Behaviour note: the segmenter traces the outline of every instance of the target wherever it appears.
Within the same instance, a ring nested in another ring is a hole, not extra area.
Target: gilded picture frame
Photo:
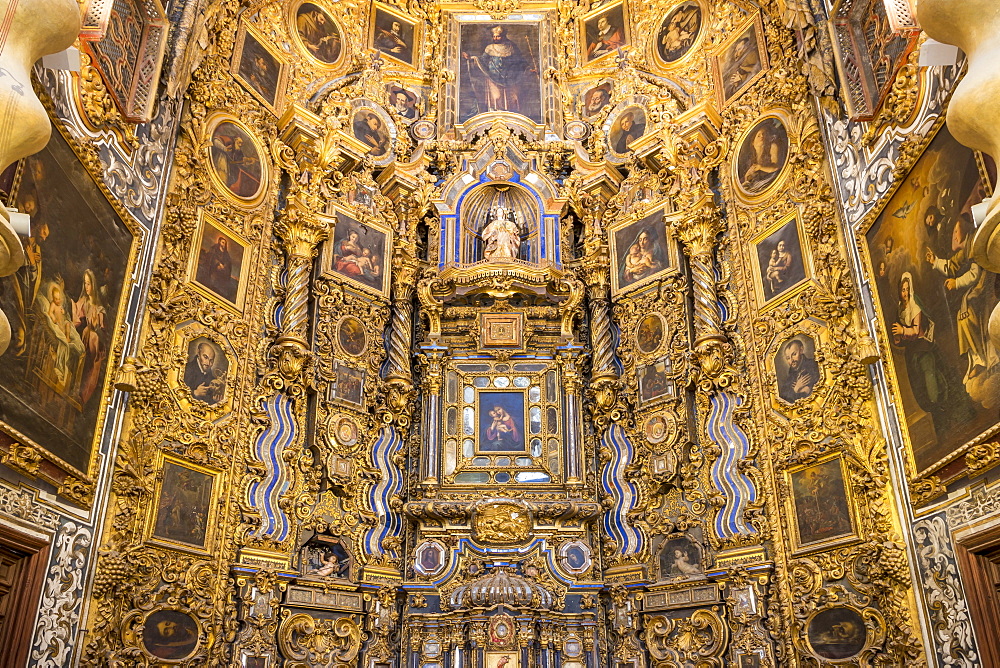
[[[618,2],[604,4],[581,17],[578,22],[580,55],[579,62],[585,66],[592,66],[613,59],[620,50],[632,46],[632,34],[629,19],[628,3],[624,0]]]
[[[249,127],[233,115],[221,111],[211,114],[206,121],[206,140],[204,147],[210,178],[217,191],[230,202],[242,208],[254,209],[266,198],[270,185],[270,163],[269,156],[262,142]]]
[[[329,70],[338,70],[346,63],[351,51],[348,47],[348,40],[344,39],[345,34],[342,26],[333,12],[319,0],[299,0],[288,5],[286,18],[289,32],[299,52],[305,55],[314,66]],[[324,27],[316,20],[315,13],[309,6],[314,7],[323,17],[325,22],[331,26],[333,33],[319,37]],[[327,41],[339,41],[339,47],[333,47],[323,43]],[[334,56],[329,58],[331,48],[337,50]],[[305,31],[316,33],[315,35],[305,35]],[[323,59],[324,54],[330,59]],[[317,44],[316,37],[320,38]]]
[[[704,0],[681,0],[665,11],[662,20],[655,27],[656,32],[649,41],[649,60],[662,70],[672,70],[689,63],[709,31],[707,27],[708,8]],[[697,7],[698,13],[697,17],[685,14],[689,8]],[[697,24],[693,35],[690,35],[690,23],[693,17]]]
[[[521,389],[476,388],[476,421],[475,446],[477,455],[519,454],[528,452],[528,403],[527,392]],[[499,407],[503,412],[496,412]]]
[[[405,14],[388,5],[373,1],[369,17],[368,46],[393,62],[415,70],[421,58],[422,25]],[[401,29],[396,32],[393,28],[397,22]]]
[[[795,143],[791,134],[790,116],[786,109],[776,108],[763,112],[743,132],[737,141],[731,157],[730,173],[735,193],[740,200],[752,204],[759,204],[778,194],[791,169],[790,164]]]
[[[615,296],[647,287],[660,278],[678,271],[678,259],[676,253],[676,245],[668,232],[666,211],[661,203],[626,218],[608,229],[611,260],[612,295]]]
[[[237,356],[225,337],[199,323],[191,322],[177,327],[174,334],[175,358],[173,367],[168,375],[168,385],[176,391],[179,402],[185,409],[217,419],[231,410]],[[200,354],[208,352],[198,347],[203,342],[210,345],[215,358],[207,361]],[[211,392],[196,392],[203,385],[211,386]],[[195,369],[202,371],[201,378],[195,373]]]
[[[231,75],[256,99],[275,115],[279,115],[282,110],[282,94],[285,89],[289,66],[281,52],[268,41],[262,33],[247,21],[241,20],[238,30],[230,67]]]
[[[751,252],[752,277],[758,305],[763,313],[795,297],[812,284],[814,273],[810,248],[800,212],[796,210],[783,217],[750,240]]]
[[[188,260],[187,279],[188,284],[208,299],[236,313],[243,313],[249,279],[252,245],[250,241],[204,210],[199,208],[197,226]],[[228,261],[219,260],[227,255]],[[213,236],[216,240],[214,244],[210,243]],[[230,267],[227,273],[226,264]],[[224,239],[226,244],[221,246]]]
[[[341,207],[332,207],[324,217],[328,220],[332,231],[329,238],[324,242],[321,257],[321,273],[323,277],[341,281],[360,292],[373,294],[382,297],[388,297],[393,237],[393,231],[382,224],[371,222],[363,222],[362,217]]]
[[[992,185],[978,153],[961,145],[950,135],[942,115],[903,168],[906,176],[896,180],[856,228],[856,240],[877,315],[875,331],[881,351],[885,351],[887,381],[893,396],[899,398],[900,430],[907,454],[908,476],[912,482],[936,478],[931,488],[943,491],[945,485],[966,475],[969,466],[964,457],[976,446],[1000,434],[1000,423],[985,410],[977,410],[975,419],[959,419],[960,427],[943,429],[951,442],[933,441],[919,442],[915,430],[931,412],[921,407],[909,377],[905,340],[895,343],[892,328],[899,321],[902,278],[908,272],[910,276],[910,295],[935,325],[934,348],[948,347],[938,355],[954,358],[957,350],[956,314],[937,312],[958,305],[961,290],[941,290],[935,295],[924,288],[928,279],[916,273],[920,269],[940,283],[945,278],[933,271],[923,256],[930,247],[944,258],[952,238],[954,225],[970,215],[968,203],[980,197],[974,192],[960,192],[964,187],[952,182],[950,190],[956,203],[966,202],[940,220],[938,233],[929,236],[929,206],[925,201],[924,186],[931,186],[929,193],[947,184],[939,180],[925,183],[934,164],[945,162],[942,154],[930,156],[932,150],[946,151],[940,144],[945,142],[967,168],[962,170],[953,164],[942,172],[950,178],[978,176],[978,186],[966,184],[964,189],[980,187],[987,193]],[[964,363],[960,354],[958,363],[945,364],[945,373],[960,377]],[[892,270],[897,261],[886,256],[897,255],[905,259],[908,253],[917,255],[916,260]],[[966,379],[956,377],[950,384],[970,397]],[[994,378],[999,369],[994,366],[979,375],[979,383]],[[955,439],[954,434],[976,423],[980,426],[967,435]],[[919,182],[921,195],[913,201],[908,193]],[[917,237],[911,240],[897,233],[904,228]],[[951,399],[945,406],[951,411],[959,403]],[[895,239],[892,247],[887,246],[889,237]],[[909,385],[903,388],[903,377]]]
[[[769,65],[761,13],[757,12],[732,31],[729,38],[724,41],[710,58],[718,103],[720,110],[724,110],[737,99],[769,70]],[[746,50],[753,46],[754,52],[744,51],[744,43]]]
[[[221,492],[219,483],[221,471],[186,460],[160,449],[156,465],[159,472],[152,495],[155,501],[147,517],[145,531],[146,543],[178,551],[209,556],[214,548],[217,530],[212,514],[217,508]],[[183,524],[192,520],[198,524]]]
[[[793,554],[797,555],[824,551],[860,540],[858,532],[859,509],[850,485],[850,474],[845,455],[838,452],[808,463],[786,469],[783,473],[785,489],[787,490],[786,505],[793,544]]]
[[[791,406],[801,402],[812,401],[826,386],[825,366],[822,362],[820,329],[814,321],[808,321],[794,329],[781,332],[768,348],[768,356],[767,361],[775,384],[774,407],[779,410],[786,410]]]

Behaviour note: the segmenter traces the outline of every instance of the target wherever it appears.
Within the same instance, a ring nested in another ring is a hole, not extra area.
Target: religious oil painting
[[[368,154],[378,162],[391,157],[392,151],[392,139],[387,121],[383,118],[381,113],[372,108],[362,107],[355,111],[352,121],[352,130],[354,137],[360,141],[368,147]]]
[[[420,100],[419,96],[414,92],[396,84],[387,86],[389,104],[404,122],[415,121],[420,115],[419,104]]]
[[[654,52],[662,65],[671,65],[683,59],[692,49],[699,36],[703,22],[703,9],[699,3],[690,0],[679,5],[667,14],[659,26],[654,47]]]
[[[367,335],[363,323],[357,318],[353,316],[346,316],[339,322],[337,330],[337,338],[340,348],[349,355],[355,357],[362,355],[367,348]]]
[[[477,395],[478,435],[479,439],[478,448],[480,452],[523,452],[525,448],[525,393],[521,391],[479,391]]]
[[[620,113],[611,125],[608,134],[608,141],[611,151],[619,156],[627,154],[630,149],[630,144],[642,137],[645,133],[647,128],[647,118],[644,109],[638,106],[629,106]]]
[[[851,506],[846,483],[842,458],[837,457],[790,472],[788,476],[798,547],[828,547],[833,540],[853,538],[855,534]]]
[[[661,360],[661,361],[639,367],[638,372],[639,397],[641,403],[646,404],[662,398],[674,396],[674,385],[670,375],[671,367],[669,360]]]
[[[340,61],[345,52],[342,32],[338,24],[328,11],[318,4],[311,2],[303,2],[295,9],[293,18],[294,30],[293,34],[297,37],[303,51],[324,65],[333,66]]]
[[[121,318],[123,293],[134,253],[133,232],[82,165],[58,129],[54,129],[46,149],[22,160],[20,183],[9,204],[31,217],[31,237],[21,237],[26,263],[12,275],[0,278],[0,305],[11,324],[11,345],[0,358],[0,422],[18,441],[35,443],[80,473],[88,473],[109,366],[115,363],[115,339]]]
[[[389,231],[370,223],[363,223],[343,212],[337,211],[333,237],[325,243],[323,267],[327,276],[347,281],[363,289],[385,294],[388,286],[389,253],[391,252],[391,239]]]
[[[776,183],[783,172],[788,160],[789,150],[789,137],[787,128],[778,115],[769,115],[758,121],[743,137],[740,142],[734,167],[734,180],[741,194],[749,198],[755,198],[765,193]]]
[[[658,314],[652,313],[643,317],[639,322],[636,328],[635,338],[636,346],[641,353],[648,354],[656,352],[662,344],[665,336],[665,322],[662,316]]]
[[[490,651],[484,652],[484,668],[520,668],[520,662],[521,654],[520,650],[513,650],[509,651]]]
[[[613,265],[612,270],[612,278],[613,290],[615,294],[644,285],[663,275],[672,268],[671,248],[666,233],[663,210],[658,209],[642,218],[629,222],[625,222],[610,230],[610,242]]]
[[[342,363],[337,363],[336,370],[336,380],[331,389],[332,398],[342,401],[355,406],[361,406],[363,402],[364,380],[365,374],[363,370],[353,368]]]
[[[799,334],[785,340],[779,347],[773,361],[778,385],[778,396],[786,402],[792,403],[811,396],[815,387],[823,378],[816,358],[816,348],[814,339],[806,334]]]
[[[758,14],[742,26],[725,42],[712,61],[720,107],[726,107],[766,72],[768,65],[761,20]]]
[[[169,609],[160,609],[152,612],[146,617],[142,629],[142,641],[144,649],[151,655],[160,659],[175,661],[187,658],[195,652],[199,643],[199,628],[193,616],[179,610]]]
[[[493,111],[503,111],[521,114],[538,123],[542,122],[541,99],[542,80],[539,64],[539,24],[531,22],[504,21],[464,23],[460,26],[459,122],[464,122],[478,114]]]
[[[339,537],[321,535],[309,541],[301,551],[300,560],[300,571],[302,575],[313,578],[324,579],[345,579],[350,577],[351,557],[346,541]]]
[[[279,105],[286,75],[287,66],[265,43],[264,38],[246,24],[243,24],[238,35],[232,66],[232,72],[248,89],[256,97],[275,113],[280,112]]]
[[[215,300],[238,310],[242,309],[246,287],[244,264],[249,243],[216,220],[202,212],[200,225],[195,240],[189,266],[189,279]]]
[[[165,458],[163,464],[162,481],[159,488],[155,517],[151,534],[152,539],[167,543],[207,550],[210,519],[213,515],[213,503],[216,474],[196,466]]]
[[[792,294],[793,289],[805,283],[808,276],[806,260],[801,241],[802,237],[797,217],[780,221],[777,227],[766,231],[763,236],[754,242],[755,251],[753,257],[756,272],[758,296],[762,304],[767,304],[781,297]]]
[[[814,653],[823,659],[832,660],[850,659],[860,653],[867,644],[868,634],[864,619],[855,609],[841,606],[836,606],[820,611],[808,622],[807,635],[808,641]]]
[[[214,120],[210,134],[211,142],[209,149],[211,168],[210,172],[223,192],[235,199],[237,203],[251,206],[257,204],[263,196],[267,179],[266,165],[260,145],[253,137],[248,128],[234,118],[218,115]]]
[[[225,351],[219,344],[205,336],[198,336],[188,342],[186,352],[186,360],[181,380],[190,392],[193,399],[214,406],[224,403],[226,389],[229,373],[230,361]]]
[[[989,194],[973,152],[957,143],[944,124],[865,234],[878,303],[915,469],[922,473],[961,453],[963,445],[995,426],[1000,403],[1000,358],[987,332],[988,319],[998,294],[997,276],[985,270],[970,257],[975,223],[970,208]]]
[[[703,576],[702,547],[689,536],[681,535],[664,541],[659,552],[660,579],[683,579]]]
[[[598,115],[610,103],[612,91],[612,82],[605,82],[586,90],[583,94],[582,98],[583,116],[587,118],[592,118]]]
[[[418,23],[402,14],[397,12],[382,4],[374,3],[372,9],[369,38],[371,47],[392,60],[410,67],[416,67],[416,61],[419,56],[418,42],[420,37]]]
[[[602,6],[581,19],[580,25],[581,35],[581,43],[583,47],[583,63],[589,64],[615,54],[630,44],[630,31],[626,6],[624,2],[619,2],[614,4]]]

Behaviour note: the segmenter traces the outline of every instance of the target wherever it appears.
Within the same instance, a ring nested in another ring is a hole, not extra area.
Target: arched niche
[[[522,186],[508,183],[485,183],[470,190],[462,200],[459,210],[459,263],[467,265],[484,261],[485,244],[482,235],[494,211],[499,208],[512,213],[518,227],[521,241],[517,257],[518,261],[539,265],[542,255],[544,231],[541,224],[540,206],[537,195]]]

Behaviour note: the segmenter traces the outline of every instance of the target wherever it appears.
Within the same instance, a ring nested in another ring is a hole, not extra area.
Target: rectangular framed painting
[[[273,47],[269,46],[265,38],[246,22],[241,22],[234,51],[231,69],[232,73],[247,89],[255,97],[276,114],[280,113],[280,102],[287,74],[288,66]]]
[[[638,219],[626,220],[610,229],[610,251],[612,259],[612,291],[615,295],[644,286],[676,268],[676,264],[672,243],[668,237],[663,208],[658,208]]]
[[[363,223],[348,213],[339,210],[335,212],[334,230],[332,236],[324,245],[323,260],[323,276],[345,281],[358,288],[384,296],[388,295],[392,233],[387,228],[370,223]]]
[[[249,242],[203,211],[200,211],[199,220],[189,261],[188,280],[201,292],[213,300],[236,311],[242,311],[248,280],[246,265],[249,259],[248,254]]]
[[[520,114],[538,123],[542,123],[542,72],[540,56],[540,24],[536,21],[511,21],[469,21],[459,23],[459,50],[458,122],[462,123],[479,114],[492,111],[506,111]]]
[[[363,402],[365,371],[351,367],[340,362],[336,362],[336,381],[331,386],[331,398],[355,406],[361,406]]]
[[[14,274],[0,279],[0,303],[12,326],[12,345],[0,357],[0,427],[18,441],[36,446],[62,469],[71,469],[85,476],[91,471],[96,440],[104,411],[102,399],[106,389],[124,309],[126,289],[138,248],[136,240],[139,228],[90,175],[56,127],[46,148],[22,161],[20,179],[10,204],[31,216],[31,237],[22,237],[27,262]]]
[[[641,366],[637,371],[640,403],[645,404],[653,403],[661,399],[674,397],[674,385],[671,375],[671,366],[668,358],[655,363]]]
[[[751,256],[753,264],[753,277],[759,304],[768,307],[782,302],[798,293],[807,285],[812,274],[808,245],[801,243],[805,237],[798,215],[792,214],[766,230],[751,242],[754,250]]]
[[[929,475],[960,457],[973,444],[998,432],[997,412],[1000,407],[1000,359],[986,332],[990,312],[997,299],[998,277],[982,269],[970,256],[974,224],[970,206],[982,201],[989,191],[973,151],[957,143],[943,123],[936,135],[868,227],[862,245],[868,258],[871,282],[879,314],[881,335],[899,400],[904,434],[910,449],[914,472],[919,476]]]
[[[477,432],[478,438],[477,451],[483,453],[512,452],[519,453],[525,451],[525,437],[526,395],[524,390],[480,391],[476,394],[478,426]]]
[[[386,5],[377,2],[372,4],[372,8],[369,26],[369,43],[370,47],[389,59],[412,68],[416,68],[420,53],[420,24],[414,20]]]
[[[612,57],[622,49],[632,44],[626,3],[622,1],[609,5],[604,5],[582,17],[580,21],[580,43],[582,52],[581,63],[588,65]]]
[[[767,54],[761,17],[759,13],[749,19],[726,40],[711,59],[717,95],[720,108],[725,108],[764,74],[768,68]]]
[[[791,516],[793,520],[793,532],[798,552],[824,549],[856,539],[855,514],[851,495],[846,483],[847,478],[843,456],[835,457],[786,471],[786,481],[790,490]]]
[[[156,503],[148,531],[149,541],[170,547],[207,553],[211,548],[211,534],[219,490],[216,484],[218,472],[164,454],[162,461],[162,474],[155,493]]]

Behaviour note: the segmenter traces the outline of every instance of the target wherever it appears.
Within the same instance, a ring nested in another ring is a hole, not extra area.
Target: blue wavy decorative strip
[[[262,524],[256,535],[269,537],[281,542],[288,536],[290,525],[288,517],[279,505],[280,498],[288,489],[290,485],[289,477],[283,457],[283,451],[293,443],[295,436],[295,425],[292,412],[292,401],[283,394],[278,394],[263,403],[269,419],[270,427],[258,437],[255,448],[256,458],[264,464],[266,471],[264,479],[251,485],[249,492],[251,505],[261,513]]]
[[[612,452],[612,457],[602,470],[601,483],[603,491],[614,499],[614,505],[605,513],[604,526],[606,533],[612,537],[619,547],[619,554],[635,554],[643,548],[643,534],[629,523],[628,513],[635,508],[638,502],[638,492],[635,485],[625,480],[625,468],[630,465],[634,457],[634,449],[625,432],[619,425],[613,424],[607,431],[602,440],[603,446]]]
[[[749,455],[749,440],[746,434],[732,419],[739,404],[736,398],[726,392],[719,392],[711,398],[711,410],[707,426],[709,438],[720,447],[722,453],[712,467],[712,478],[714,485],[725,497],[725,504],[720,510],[715,521],[715,531],[720,538],[757,533],[744,519],[744,510],[747,504],[756,500],[757,493],[750,479],[738,470],[738,462]]]
[[[390,499],[401,492],[403,484],[403,473],[393,461],[393,457],[402,446],[402,441],[394,427],[388,426],[382,429],[373,451],[374,464],[381,474],[379,482],[369,492],[369,507],[377,515],[377,524],[366,532],[364,541],[365,549],[368,554],[387,554],[382,542],[389,536],[398,536],[402,529],[403,519],[400,513],[390,508]],[[395,558],[396,550],[390,550],[389,554]]]

